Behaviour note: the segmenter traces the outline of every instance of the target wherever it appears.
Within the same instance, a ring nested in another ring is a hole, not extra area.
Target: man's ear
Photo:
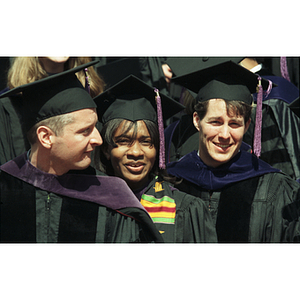
[[[197,130],[200,131],[200,124],[199,126],[200,119],[197,112],[194,112],[193,115],[193,123]]]
[[[37,133],[36,131],[37,137],[41,145],[47,149],[51,149],[53,141],[53,139],[55,136],[54,132],[48,127],[46,126],[41,126],[37,128]]]
[[[250,117],[249,119],[245,125],[244,135],[246,133],[250,125],[251,121]]]

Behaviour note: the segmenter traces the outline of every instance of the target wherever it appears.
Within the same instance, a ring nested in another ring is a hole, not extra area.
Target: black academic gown
[[[300,144],[299,140],[300,134],[300,118],[289,108],[287,103],[279,99],[271,99],[263,102],[262,115],[261,149],[261,154],[260,158],[272,166],[281,170],[292,178],[298,180],[300,179]],[[253,145],[253,139],[255,127],[256,106],[252,111],[251,122],[248,130],[245,134],[243,140],[250,145]]]
[[[170,163],[167,168],[169,173],[183,179],[177,187],[181,190],[204,200],[211,213],[216,229],[219,242],[235,243],[254,242],[288,242],[299,241],[300,235],[299,222],[300,208],[300,184],[286,175],[271,167],[266,163],[247,152],[241,151],[229,162],[217,168],[212,168],[205,165],[195,151],[174,162]]]
[[[0,191],[1,209],[0,221],[1,229],[1,242],[10,243],[14,242],[21,243],[47,242],[78,243],[88,243],[99,242],[106,243],[115,242],[119,243],[140,242],[163,242],[150,217],[123,180],[106,176],[97,176],[77,174],[66,174],[59,176],[43,172],[31,165],[25,154],[1,166],[0,183],[1,187]]]
[[[300,180],[300,151],[299,136],[300,120],[298,116],[289,108],[289,104],[299,97],[299,90],[294,84],[282,77],[259,72],[257,73],[262,76],[262,77],[276,84],[271,90],[269,94],[264,94],[262,110],[261,150],[261,154],[260,158],[272,166],[281,170],[294,179]],[[244,141],[252,146],[253,142],[256,114],[256,106],[253,107],[251,118],[251,122],[248,130],[244,136]],[[255,104],[257,100],[257,93],[253,94],[254,102]]]
[[[299,91],[297,87],[287,80],[281,77],[275,76],[262,76],[265,78],[277,84],[277,86],[272,88],[270,94],[265,97],[262,106],[262,119],[261,142],[261,154],[260,158],[272,166],[281,170],[294,179],[300,180],[300,145],[299,141],[300,131],[300,118],[290,109],[289,104],[293,102],[299,95]],[[252,109],[251,122],[248,130],[245,134],[243,140],[250,145],[253,145],[253,141],[255,125],[256,113],[257,106]],[[254,94],[254,101],[256,104],[257,94]]]
[[[175,188],[169,183],[156,176],[143,190],[134,192],[152,218],[152,219],[163,238],[165,243],[212,243],[217,242],[217,236],[211,216],[204,202],[198,198],[182,192]]]
[[[23,130],[22,121],[22,111],[23,113],[21,97],[19,96],[13,96],[11,97],[0,98],[0,161],[0,165],[22,154],[30,148],[29,142],[27,141],[26,134]]]

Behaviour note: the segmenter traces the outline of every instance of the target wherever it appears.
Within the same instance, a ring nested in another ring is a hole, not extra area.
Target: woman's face
[[[43,67],[47,73],[59,73],[63,71],[64,71],[64,66],[65,62],[70,58],[66,56],[62,56],[64,57],[39,57],[39,60]]]
[[[114,175],[124,179],[132,190],[136,190],[145,186],[148,182],[150,173],[154,165],[156,158],[156,150],[152,142],[148,129],[143,121],[137,121],[137,135],[134,140],[133,137],[134,128],[125,134],[126,126],[124,130],[123,125],[129,121],[124,120],[117,129],[114,135],[114,140],[117,145],[114,149],[111,145],[105,154],[107,159],[111,160],[112,166],[114,170]]]
[[[47,59],[55,63],[64,63],[70,58],[67,56],[60,57],[54,56],[56,57],[44,57]]]

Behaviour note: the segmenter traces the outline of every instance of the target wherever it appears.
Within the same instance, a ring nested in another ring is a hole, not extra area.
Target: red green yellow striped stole
[[[175,224],[176,206],[174,199],[173,199],[168,196],[163,196],[162,198],[158,199],[151,195],[143,194],[141,198],[141,203],[147,211],[151,217],[154,223],[158,223]]]

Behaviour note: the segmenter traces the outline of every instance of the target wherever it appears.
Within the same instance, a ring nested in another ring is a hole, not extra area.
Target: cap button
[[[209,57],[203,57],[202,60],[204,62],[208,61],[209,59]]]

